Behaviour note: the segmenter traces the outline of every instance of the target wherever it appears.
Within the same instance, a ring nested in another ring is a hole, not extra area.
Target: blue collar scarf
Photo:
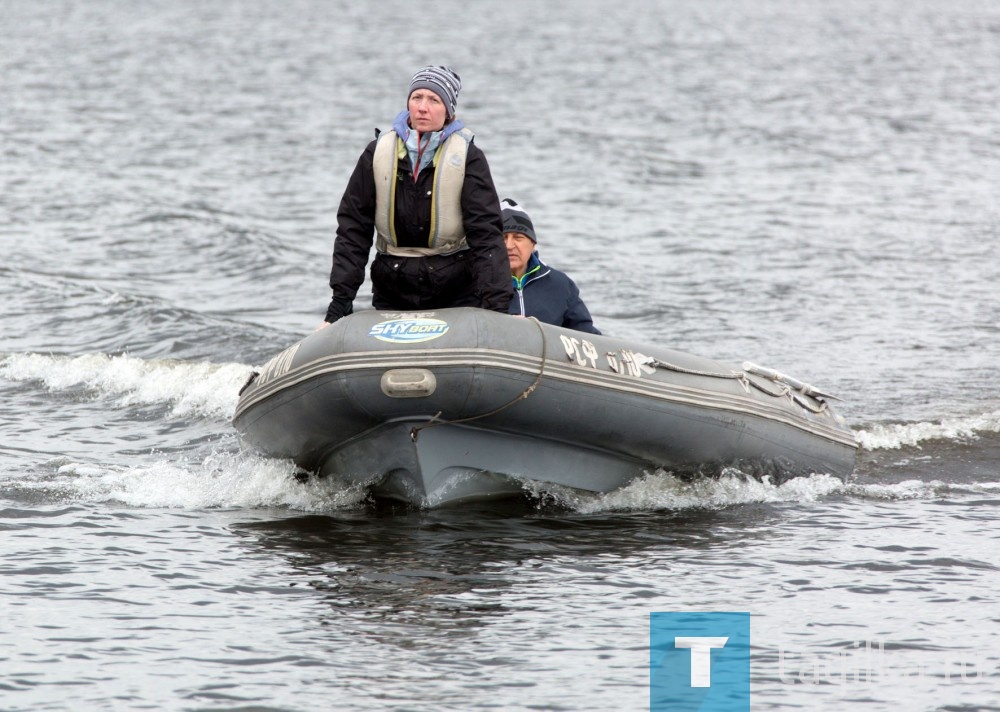
[[[459,119],[454,119],[441,130],[427,134],[419,135],[419,145],[418,141],[418,133],[408,126],[409,113],[406,109],[396,116],[393,122],[393,129],[404,142],[412,165],[414,169],[413,173],[414,177],[431,163],[441,143],[453,133],[463,128],[464,124]]]

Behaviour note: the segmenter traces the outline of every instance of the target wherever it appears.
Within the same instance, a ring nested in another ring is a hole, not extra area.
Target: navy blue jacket
[[[580,297],[579,290],[571,278],[564,273],[548,266],[540,261],[537,252],[533,252],[529,260],[525,275],[519,279],[513,276],[514,296],[509,305],[509,314],[534,317],[543,322],[576,330],[596,334],[601,333],[594,325],[588,309]]]

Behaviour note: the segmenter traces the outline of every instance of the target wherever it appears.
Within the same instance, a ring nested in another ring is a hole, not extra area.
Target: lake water
[[[649,706],[649,612],[750,611],[753,709],[1000,711],[1000,259],[1000,89],[1000,5],[988,1],[650,0],[417,4],[298,0],[235,3],[6,0],[0,10],[0,521],[0,708],[7,710],[644,710]],[[661,471],[605,497],[550,496],[498,507],[408,512],[371,506],[359,493],[295,481],[290,462],[266,460],[240,444],[230,424],[238,389],[252,369],[317,326],[325,311],[336,205],[363,145],[402,108],[411,72],[425,63],[450,63],[464,78],[458,111],[489,158],[499,193],[525,205],[534,219],[542,258],[573,275],[603,332],[730,361],[755,360],[835,394],[862,447],[854,477],[844,483],[819,473],[778,486],[734,478],[690,484]]]

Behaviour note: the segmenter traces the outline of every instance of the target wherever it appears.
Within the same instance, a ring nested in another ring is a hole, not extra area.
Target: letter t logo
[[[711,687],[711,649],[723,648],[728,641],[728,637],[674,637],[674,648],[685,648],[691,650],[691,687]]]

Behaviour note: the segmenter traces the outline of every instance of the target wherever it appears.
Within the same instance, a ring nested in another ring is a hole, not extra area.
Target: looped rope
[[[453,420],[445,420],[440,418],[442,411],[437,412],[426,424],[414,426],[410,431],[411,441],[416,442],[420,432],[424,429],[440,425],[465,423],[492,416],[514,405],[518,402],[527,398],[534,392],[541,381],[544,374],[547,357],[547,343],[544,331],[538,319],[534,317],[528,317],[538,327],[541,338],[541,361],[539,371],[531,385],[510,401],[490,411],[481,414]]]
[[[801,384],[801,389],[760,371],[764,370],[749,364],[745,364],[745,371],[731,371],[727,373],[703,371],[684,367],[657,359],[653,359],[651,364],[655,367],[667,369],[675,372],[708,377],[727,379],[736,379],[748,393],[751,386],[771,397],[780,398],[789,397],[802,407],[814,413],[819,414],[827,410],[828,405],[825,398],[833,397],[822,393],[805,384]],[[749,377],[749,373],[765,377],[768,383],[776,385],[777,391],[771,390],[758,380]]]

